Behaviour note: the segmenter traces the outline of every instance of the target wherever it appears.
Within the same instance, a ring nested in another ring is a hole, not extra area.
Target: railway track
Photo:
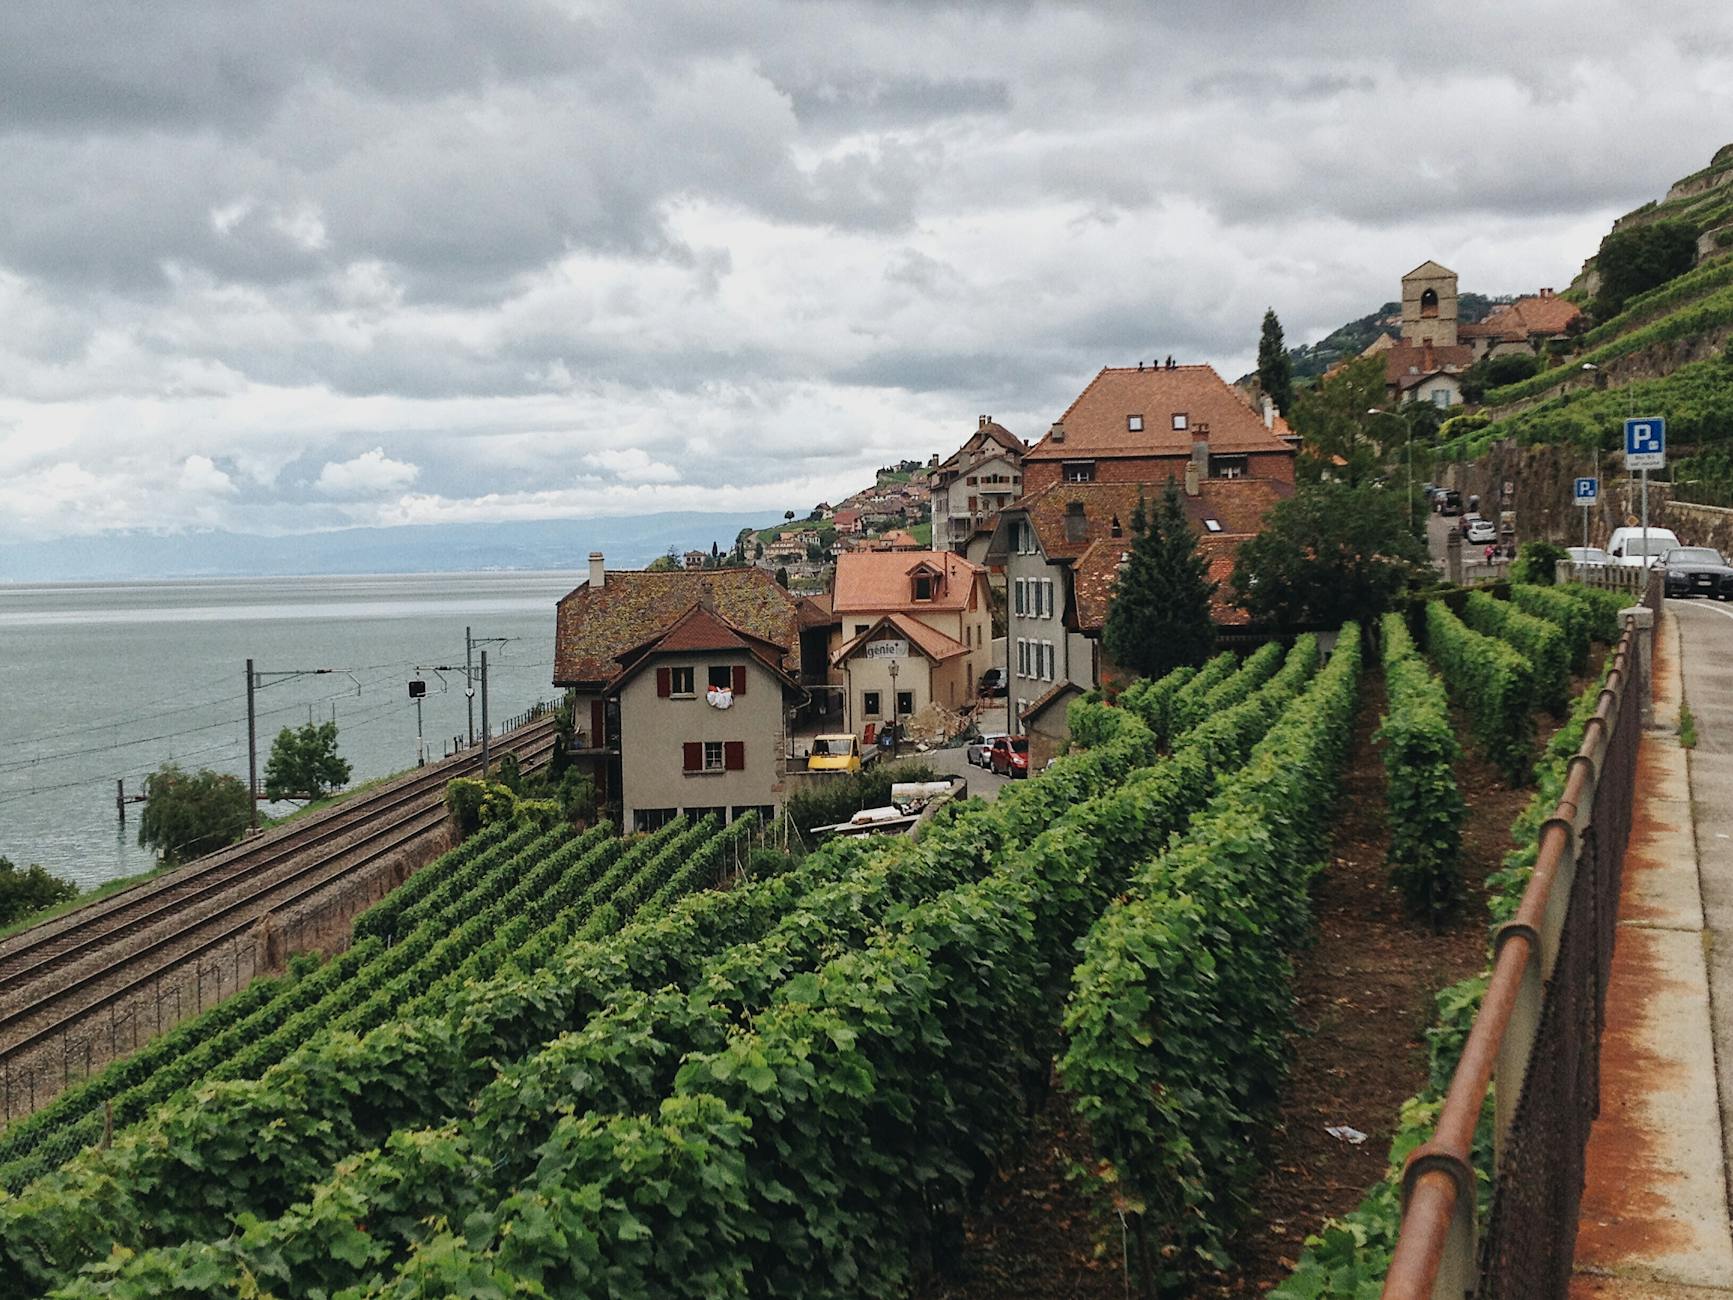
[[[117,1004],[168,972],[238,937],[269,913],[290,908],[364,870],[438,826],[444,818],[444,782],[480,768],[480,753],[472,751],[344,804],[325,815],[197,863],[194,868],[136,886],[71,915],[73,923],[31,929],[0,958],[0,1062],[22,1054],[98,1010]],[[556,741],[551,717],[530,723],[495,742],[495,753],[514,752],[527,770],[549,759]],[[82,963],[90,969],[67,971]]]

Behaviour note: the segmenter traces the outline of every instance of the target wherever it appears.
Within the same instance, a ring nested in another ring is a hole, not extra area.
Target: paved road
[[[1725,1151],[1733,1146],[1733,605],[1697,599],[1667,601],[1680,629],[1684,695],[1695,721],[1699,741],[1689,757],[1690,785],[1708,949],[1711,1004]]]
[[[923,755],[915,755],[919,760],[927,762],[943,775],[960,775],[966,777],[970,794],[990,801],[996,799],[999,791],[1006,783],[1007,778],[967,763],[964,756],[966,751],[959,747],[952,749],[935,750]]]

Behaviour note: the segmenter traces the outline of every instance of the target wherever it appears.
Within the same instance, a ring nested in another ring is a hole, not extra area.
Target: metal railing
[[[1447,1093],[1433,1138],[1411,1154],[1403,1171],[1401,1228],[1382,1293],[1386,1300],[1530,1300],[1567,1295],[1588,1134],[1599,1104],[1599,1053],[1624,851],[1632,819],[1636,760],[1650,660],[1634,619],[1629,619],[1554,812],[1541,829],[1537,860],[1515,916],[1496,930],[1489,983]],[[1476,1169],[1476,1134],[1490,1092],[1493,1101],[1491,1168]],[[1476,1220],[1479,1179],[1489,1177],[1493,1198],[1483,1234]]]

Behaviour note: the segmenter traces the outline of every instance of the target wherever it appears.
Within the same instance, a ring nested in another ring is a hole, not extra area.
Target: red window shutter
[[[606,710],[604,700],[592,700],[591,709],[591,743],[593,747],[601,747],[605,742],[605,728]]]
[[[665,665],[656,669],[657,696],[665,698],[671,696],[671,669]]]
[[[732,695],[743,695],[746,691],[747,672],[745,666],[741,665],[732,666]]]
[[[703,763],[703,747],[701,742],[684,742],[683,747],[683,771],[688,772],[702,771]]]
[[[745,766],[744,751],[744,743],[739,741],[729,741],[724,743],[724,762],[725,770],[732,771],[743,771]]]

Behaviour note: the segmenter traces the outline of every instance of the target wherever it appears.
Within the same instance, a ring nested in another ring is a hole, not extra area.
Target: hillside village
[[[1607,338],[1633,317],[1654,335],[1657,308],[1675,298],[1720,310],[1689,355],[1717,348],[1733,276],[1733,146],[1659,202],[1618,222],[1612,238],[1676,214],[1690,221],[1688,266],[1629,304],[1609,301],[1593,258],[1572,286],[1494,297],[1461,292],[1456,271],[1428,258],[1401,275],[1395,308],[1355,326],[1368,340],[1286,396],[1266,392],[1259,373],[1228,384],[1212,365],[1165,358],[1104,367],[1045,431],[1013,431],[982,413],[954,447],[882,467],[871,484],[839,501],[822,501],[699,552],[670,553],[641,573],[610,571],[604,554],[591,555],[589,580],[561,602],[554,685],[575,692],[585,762],[605,800],[623,799],[627,824],[649,829],[685,810],[774,810],[789,793],[817,734],[848,731],[869,746],[893,733],[926,747],[976,732],[1027,734],[1036,764],[1066,750],[1068,703],[1124,678],[1101,642],[1116,582],[1129,553],[1133,512],[1176,484],[1214,590],[1210,611],[1220,631],[1255,643],[1260,633],[1234,585],[1236,553],[1303,481],[1353,476],[1344,452],[1358,444],[1384,466],[1402,455],[1410,491],[1431,480],[1485,501],[1505,559],[1528,537],[1566,539],[1563,483],[1533,484],[1533,469],[1492,470],[1452,451],[1500,442],[1499,430],[1600,391],[1638,358]],[[1306,397],[1358,374],[1371,403],[1353,411],[1348,448],[1307,442]],[[678,707],[745,674],[729,713]],[[716,771],[739,774],[704,786],[701,804],[677,775]],[[656,696],[630,684],[652,662],[664,680]],[[1321,343],[1287,352],[1290,372],[1329,350]],[[1689,518],[1690,536],[1727,536],[1720,521]],[[1611,531],[1619,494],[1610,492],[1593,534]],[[1694,487],[1680,480],[1663,508],[1681,512]],[[659,746],[661,767],[638,752],[640,742]],[[654,793],[630,790],[634,770]],[[1538,403],[1549,377],[1560,391]],[[1654,367],[1671,371],[1673,348]]]

